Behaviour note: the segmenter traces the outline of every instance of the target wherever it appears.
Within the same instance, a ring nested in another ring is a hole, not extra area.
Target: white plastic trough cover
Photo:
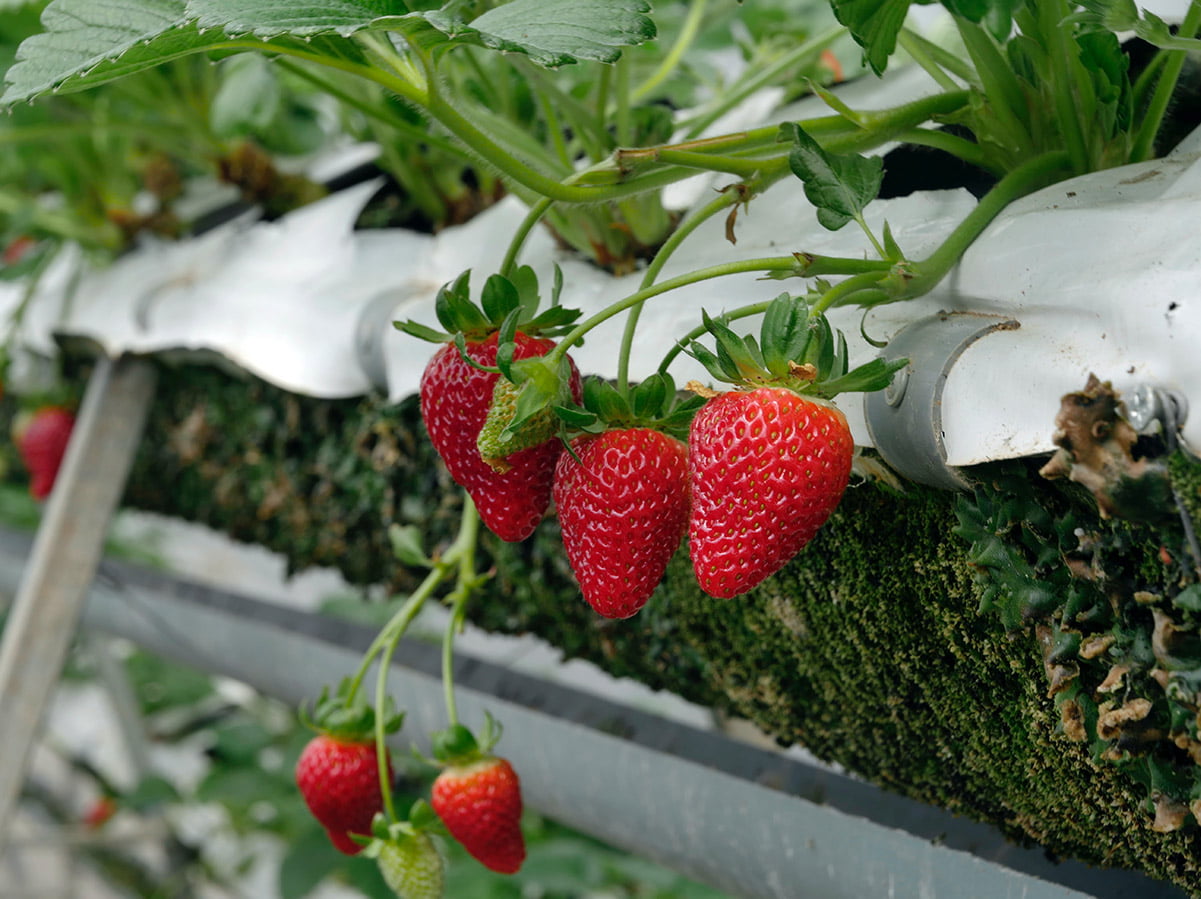
[[[1012,206],[982,235],[947,279],[928,297],[871,311],[835,310],[830,318],[847,334],[855,363],[879,352],[860,337],[861,324],[875,338],[889,338],[907,324],[945,310],[996,313],[1020,321],[1020,328],[991,334],[973,344],[950,370],[943,398],[943,426],[948,465],[963,465],[1048,451],[1061,395],[1082,388],[1091,371],[1122,389],[1138,383],[1174,388],[1188,397],[1201,381],[1201,296],[1201,243],[1187,238],[1201,219],[1201,138],[1198,133],[1167,159],[1102,172],[1053,186]],[[476,289],[497,268],[525,207],[511,197],[465,225],[430,236],[397,230],[353,231],[353,222],[378,185],[367,182],[270,223],[236,221],[182,244],[149,243],[106,269],[88,272],[74,292],[66,275],[45,277],[22,325],[21,339],[36,347],[48,346],[51,332],[89,336],[111,353],[210,350],[289,391],[324,397],[353,396],[383,386],[394,400],[413,393],[432,348],[391,328],[391,320],[411,318],[434,325],[434,298],[440,285],[471,268]],[[798,181],[788,178],[755,200],[737,222],[737,246],[727,243],[721,218],[705,223],[672,257],[661,279],[721,262],[802,252],[853,256],[869,252],[864,237],[853,226],[834,233],[820,227]],[[712,314],[806,287],[803,282],[780,282],[745,275],[719,278],[656,297],[646,304],[633,352],[631,377],[653,373],[676,338],[698,324],[702,307]],[[965,190],[923,193],[870,204],[865,218],[877,233],[886,219],[910,259],[928,255],[976,203]],[[534,231],[521,257],[548,287],[556,263],[564,273],[563,303],[591,314],[638,289],[640,273],[617,279],[558,249],[544,231]],[[884,108],[930,92],[932,83],[915,67],[847,86],[847,102],[859,108]],[[572,353],[583,372],[613,376],[624,315],[598,328]],[[728,178],[710,176],[675,187],[670,196],[704,203]],[[858,444],[871,445],[858,394],[840,398]],[[754,109],[770,122],[824,113],[813,98],[785,110]],[[671,368],[678,382],[705,375],[692,360],[681,355]],[[1201,448],[1201,415],[1185,422],[1184,440]],[[362,357],[363,327],[375,333],[376,365]],[[19,290],[0,292],[0,306],[16,306]]]

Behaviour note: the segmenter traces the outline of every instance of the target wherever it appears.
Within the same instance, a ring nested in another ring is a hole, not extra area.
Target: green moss
[[[524,544],[484,543],[498,576],[469,610],[474,622],[494,632],[538,634],[570,656],[590,659],[610,671],[746,717],[783,744],[802,743],[817,755],[891,789],[997,825],[1019,840],[1036,841],[1057,855],[1138,868],[1201,893],[1201,874],[1192,826],[1168,834],[1152,832],[1148,782],[1161,775],[1147,766],[1098,763],[1093,744],[1065,737],[1061,696],[1049,696],[1047,653],[1035,624],[1047,621],[1052,662],[1073,661],[1082,637],[1118,625],[1131,632],[1115,644],[1130,657],[1145,657],[1149,647],[1127,625],[1149,618],[1146,609],[1114,615],[1108,591],[1072,576],[1061,544],[1079,528],[1106,535],[1104,561],[1116,582],[1167,592],[1158,533],[1098,521],[1086,497],[1043,482],[1012,465],[987,474],[995,489],[964,505],[952,495],[913,487],[901,496],[866,483],[853,487],[829,523],[791,565],[746,596],[724,602],[704,596],[695,586],[684,551],[676,557],[661,588],[638,616],[625,622],[602,621],[588,609],[571,582],[552,519]],[[253,380],[239,381],[209,369],[167,369],[125,500],[129,505],[199,522],[286,555],[293,571],[316,565],[338,567],[352,582],[408,589],[415,577],[393,560],[386,541],[390,523],[418,523],[430,544],[447,539],[457,520],[457,496],[424,438],[414,402],[389,407],[381,398],[324,402],[291,396]],[[1185,465],[1175,479],[1201,505],[1201,476]],[[964,509],[992,504],[966,540]],[[1011,563],[1013,576],[999,585],[988,571]],[[1096,710],[1082,700],[1080,713],[1095,720]],[[994,557],[977,544],[992,535]],[[1029,591],[1031,577],[1048,596]]]

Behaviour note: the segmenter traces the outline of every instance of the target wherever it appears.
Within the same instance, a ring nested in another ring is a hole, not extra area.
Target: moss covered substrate
[[[1059,716],[1049,698],[1042,652],[1030,628],[1006,633],[994,616],[978,615],[979,593],[964,543],[954,536],[954,497],[915,487],[900,495],[871,484],[852,486],[832,520],[792,564],[753,593],[732,601],[712,600],[697,590],[682,550],[659,591],[639,616],[624,622],[604,622],[587,609],[572,584],[551,519],[524,545],[485,542],[498,576],[469,612],[474,622],[493,632],[537,634],[570,656],[591,660],[607,670],[750,719],[785,745],[794,742],[887,788],[997,825],[1019,841],[1035,841],[1054,855],[1143,870],[1201,895],[1201,856],[1196,828],[1165,834],[1153,832],[1146,793],[1116,768],[1091,762],[1088,747],[1057,735]],[[457,495],[427,443],[414,402],[391,406],[379,398],[325,402],[289,395],[270,386],[205,367],[163,368],[157,399],[125,499],[128,506],[193,521],[286,555],[293,569],[332,565],[356,583],[411,587],[415,575],[394,563],[385,534],[390,523],[419,522],[431,542],[446,539],[457,523]]]

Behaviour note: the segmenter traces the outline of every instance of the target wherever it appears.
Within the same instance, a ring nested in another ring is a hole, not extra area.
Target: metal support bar
[[[561,822],[746,899],[792,899],[799,895],[838,899],[881,896],[957,897],[1047,899],[1183,899],[1180,890],[1130,871],[1093,869],[1075,862],[1053,863],[1039,850],[1017,847],[995,829],[786,756],[747,745],[475,659],[460,656],[455,663],[459,710],[464,722],[478,725],[486,708],[506,725],[500,750],[518,766],[527,804]],[[218,590],[126,564],[105,561],[84,612],[82,625],[126,638],[165,658],[239,680],[290,704],[311,699],[353,670],[375,634],[370,628]],[[398,749],[445,725],[438,647],[416,640],[404,640],[389,682],[390,693],[407,713]],[[20,538],[0,531],[0,591],[15,577],[27,551]]]
[[[0,847],[3,843],[18,799],[30,751],[40,728],[43,712],[57,682],[81,610],[100,560],[110,520],[122,495],[154,391],[155,371],[148,362],[131,358],[113,360],[101,357],[90,379],[72,436],[0,641],[0,761]]]

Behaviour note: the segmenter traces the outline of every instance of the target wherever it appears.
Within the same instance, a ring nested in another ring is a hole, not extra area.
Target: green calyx
[[[379,847],[388,842],[398,843],[418,835],[431,833],[444,834],[445,828],[437,814],[425,799],[419,798],[412,803],[406,820],[391,822],[383,812],[377,812],[372,821],[371,830],[372,841],[363,843],[367,848],[363,855],[370,858],[378,857]]]
[[[843,334],[832,327],[823,313],[812,314],[804,298],[785,293],[774,299],[765,311],[759,338],[738,336],[720,317],[715,319],[703,312],[705,326],[715,339],[715,350],[710,350],[695,340],[686,351],[703,364],[715,379],[741,386],[777,386],[828,399],[840,393],[878,391],[889,384],[894,373],[908,363],[908,359],[886,360],[877,358],[853,369],[849,368],[847,343]]]
[[[487,757],[500,738],[502,731],[500,724],[489,714],[485,712],[485,724],[478,739],[469,728],[461,724],[454,724],[444,730],[431,734],[431,744],[434,763],[441,766],[464,765]]]
[[[482,340],[508,325],[512,331],[519,329],[529,335],[554,336],[563,332],[579,317],[580,311],[559,306],[559,298],[562,287],[562,276],[557,266],[549,306],[539,312],[541,301],[537,276],[530,266],[521,266],[513,271],[510,278],[495,273],[489,277],[482,288],[478,305],[470,297],[470,269],[438,291],[435,306],[437,318],[445,330],[441,331],[411,320],[394,322],[394,327],[413,336],[432,342],[443,343],[458,335],[467,340]]]
[[[369,742],[374,740],[377,710],[354,694],[351,679],[343,679],[336,692],[331,696],[327,687],[323,690],[311,712],[304,704],[298,709],[298,717],[305,726],[319,733],[348,742]],[[404,713],[395,711],[389,706],[381,711],[385,715],[384,734],[398,733],[403,724]]]
[[[498,353],[498,366],[502,374],[495,384],[492,402],[477,441],[481,457],[496,470],[502,472],[508,469],[507,456],[538,445],[556,437],[561,425],[552,407],[571,402],[572,368],[566,356],[554,361],[539,357],[513,361],[510,353]],[[501,349],[512,345],[511,341],[505,343],[503,331]]]
[[[609,381],[593,377],[584,381],[582,406],[559,406],[554,410],[562,422],[572,431],[587,433],[600,433],[608,429],[642,427],[662,431],[680,439],[686,439],[692,417],[704,402],[703,398],[690,394],[682,396],[669,374],[659,371],[623,393]]]

